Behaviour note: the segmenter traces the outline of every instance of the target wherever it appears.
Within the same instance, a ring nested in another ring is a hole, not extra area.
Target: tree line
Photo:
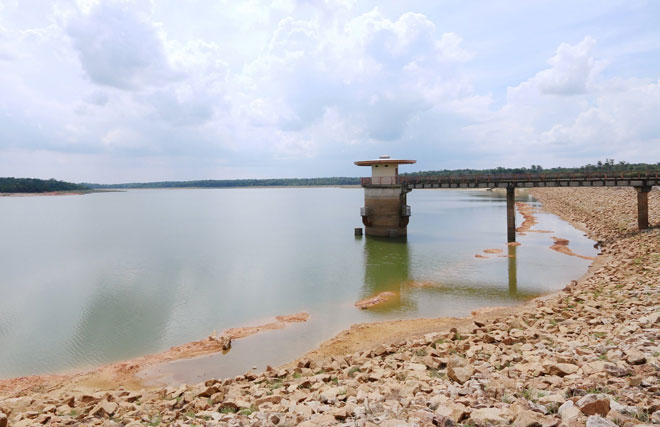
[[[467,175],[530,174],[578,173],[593,172],[627,172],[650,171],[660,171],[660,162],[656,163],[631,163],[624,161],[616,162],[609,158],[604,161],[599,161],[595,164],[589,164],[577,167],[562,167],[544,168],[540,165],[531,165],[530,167],[510,168],[498,167],[490,169],[460,169],[448,170],[450,169],[422,171],[400,174],[406,176],[452,176]]]
[[[330,177],[326,178],[294,178],[272,179],[247,179],[225,180],[207,180],[185,181],[169,181],[138,183],[110,184],[83,184],[95,189],[116,189],[147,188],[218,188],[241,187],[298,186],[326,186],[349,185],[360,185],[360,179],[355,177]]]
[[[0,193],[33,193],[57,191],[68,191],[98,189],[176,188],[215,188],[248,187],[299,186],[327,186],[360,185],[360,177],[327,177],[325,178],[285,178],[263,179],[209,180],[181,181],[166,181],[139,183],[105,184],[84,183],[76,184],[52,179],[46,180],[27,178],[0,178]],[[660,161],[656,164],[642,163],[630,163],[622,160],[617,163],[612,159],[608,158],[595,164],[588,164],[583,166],[570,168],[564,167],[544,168],[539,165],[533,165],[529,167],[511,168],[500,167],[489,169],[451,169],[421,171],[401,174],[405,176],[440,176],[516,174],[570,173],[593,172],[619,172],[660,171]]]
[[[37,193],[59,191],[89,190],[88,186],[52,179],[46,180],[29,178],[0,177],[0,193]]]

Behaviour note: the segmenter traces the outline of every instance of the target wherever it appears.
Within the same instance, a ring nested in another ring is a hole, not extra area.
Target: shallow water
[[[581,255],[595,256],[594,244],[570,225],[549,214],[538,214],[535,229],[552,230],[553,234],[531,233],[517,238],[522,247],[507,248],[505,200],[498,193],[481,191],[415,190],[407,196],[412,209],[407,241],[353,237],[353,228],[361,225],[359,209],[363,204],[363,190],[356,188],[256,188],[252,189],[147,190],[62,197],[0,198],[0,374],[0,378],[93,366],[156,352],[232,327],[266,323],[277,315],[306,311],[312,315],[308,322],[234,341],[231,352],[176,363],[172,371],[190,381],[207,376],[231,376],[253,367],[281,364],[313,348],[352,323],[405,318],[465,315],[477,307],[510,305],[557,289],[586,272],[589,261],[551,251],[552,235],[568,239],[572,250]],[[394,302],[368,311],[354,308],[355,301],[386,290],[398,292]],[[516,258],[474,258],[488,247],[515,251]],[[409,282],[429,282],[432,287],[414,288]]]

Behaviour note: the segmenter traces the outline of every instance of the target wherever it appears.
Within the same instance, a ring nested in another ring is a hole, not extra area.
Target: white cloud
[[[594,60],[593,56],[593,48],[595,44],[595,40],[587,35],[581,42],[576,45],[570,45],[566,43],[562,43],[558,48],[555,56],[547,60],[551,67],[538,73],[532,80],[537,84],[539,89],[543,93],[567,95],[585,93],[599,71],[604,67],[604,63]]]
[[[172,68],[165,53],[163,40],[156,26],[143,18],[131,7],[132,3],[116,0],[109,0],[88,5],[87,11],[80,10],[69,14],[65,17],[64,28],[80,58],[81,65],[91,80],[97,84],[123,89],[139,89],[143,87],[158,86],[166,83],[176,78],[176,73]]]
[[[33,16],[33,10],[45,11],[25,0],[0,9],[0,149],[2,156],[14,150],[39,150],[42,160],[47,153],[86,153],[100,163],[123,170],[142,161],[171,179],[193,170],[196,163],[209,169],[182,178],[221,177],[217,164],[235,173],[244,167],[245,174],[306,175],[354,174],[350,160],[386,152],[426,159],[419,167],[519,165],[574,158],[590,161],[607,156],[634,161],[644,157],[642,153],[658,153],[658,67],[637,78],[633,65],[625,75],[615,78],[632,39],[617,40],[614,51],[610,33],[593,34],[579,29],[569,35],[509,27],[504,30],[474,21],[472,14],[461,24],[461,13],[455,13],[443,3],[421,5],[411,12],[400,2],[363,3],[350,0],[296,0],[232,2],[228,0],[194,0],[182,11],[179,1],[119,0],[58,0],[47,18]],[[318,164],[331,165],[329,158],[347,169],[319,170]],[[634,54],[651,56],[656,51],[649,47]],[[644,40],[657,39],[650,28]],[[529,24],[540,27],[549,19]]]

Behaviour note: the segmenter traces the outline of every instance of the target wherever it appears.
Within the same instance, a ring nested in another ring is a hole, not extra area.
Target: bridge
[[[506,189],[507,213],[507,242],[515,242],[515,189],[558,187],[570,188],[579,187],[633,187],[637,192],[637,208],[638,226],[640,230],[648,229],[648,194],[653,186],[660,186],[660,171],[563,173],[462,175],[450,176],[414,176],[398,175],[398,165],[414,163],[414,160],[399,160],[391,159],[386,155],[377,160],[354,162],[360,166],[372,166],[372,177],[362,178],[360,183],[365,189],[365,206],[361,210],[362,222],[367,228],[366,234],[395,237],[405,235],[411,211],[410,207],[406,203],[406,194],[414,189],[464,189],[477,188],[490,189],[501,188]],[[382,170],[383,166],[390,167],[386,173]]]

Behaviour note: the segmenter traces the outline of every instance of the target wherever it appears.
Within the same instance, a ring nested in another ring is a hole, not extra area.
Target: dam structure
[[[362,223],[366,226],[366,235],[394,237],[406,236],[411,210],[406,201],[406,194],[415,189],[493,189],[498,188],[506,190],[507,215],[506,224],[508,242],[516,242],[515,189],[542,187],[561,187],[565,188],[584,187],[633,187],[637,193],[637,208],[638,230],[644,230],[649,228],[648,194],[654,186],[660,186],[660,171],[655,170],[627,172],[591,172],[569,173],[515,174],[499,174],[427,176],[398,176],[398,166],[402,164],[415,164],[416,160],[400,160],[384,155],[375,160],[358,161],[353,163],[359,166],[372,166],[372,177],[361,178],[361,184],[365,191],[365,206],[361,208]]]
[[[378,159],[353,162],[359,166],[371,166],[372,173],[367,186],[363,180],[362,185],[364,189],[365,203],[361,210],[362,221],[365,226],[365,234],[369,236],[394,237],[403,237],[407,235],[407,227],[411,213],[411,207],[407,205],[406,198],[407,193],[413,190],[400,183],[398,171],[399,166],[405,164],[415,164],[415,160],[392,159],[387,155],[381,155]]]

